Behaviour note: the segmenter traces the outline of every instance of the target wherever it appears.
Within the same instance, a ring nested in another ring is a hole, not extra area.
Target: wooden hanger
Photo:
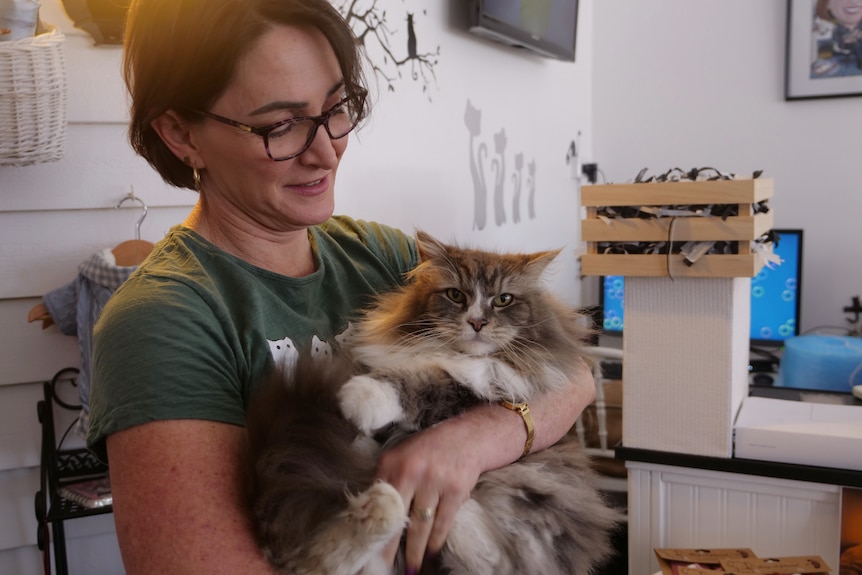
[[[119,202],[116,207],[120,208],[124,202],[129,200],[139,202],[142,207],[142,213],[136,224],[136,239],[124,241],[115,247],[112,251],[117,266],[136,266],[143,262],[146,257],[150,254],[154,247],[153,243],[141,239],[140,234],[141,225],[145,218],[148,212],[148,207],[144,201],[137,197],[133,190]]]
[[[53,319],[44,304],[40,302],[29,311],[28,316],[28,322],[41,321],[43,330],[55,324],[54,323]]]
[[[152,242],[140,239],[140,227],[148,212],[148,207],[144,201],[135,196],[133,190],[119,202],[116,207],[120,208],[124,202],[130,200],[139,202],[142,206],[142,214],[136,224],[136,239],[124,241],[112,249],[116,266],[138,266],[150,254],[154,247]],[[28,312],[28,323],[42,321],[42,329],[46,329],[55,323],[44,303],[39,302]]]
[[[154,244],[144,240],[136,239],[125,241],[115,247],[112,250],[117,266],[136,266],[143,262],[146,257],[150,254],[154,247]]]

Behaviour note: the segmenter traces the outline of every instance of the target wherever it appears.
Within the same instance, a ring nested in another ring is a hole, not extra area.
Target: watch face
[[[77,27],[87,32],[94,40],[96,44],[122,44],[127,11],[131,0],[60,0],[67,14]]]

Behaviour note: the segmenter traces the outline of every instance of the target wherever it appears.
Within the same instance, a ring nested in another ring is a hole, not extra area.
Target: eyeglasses
[[[275,161],[289,160],[302,154],[311,146],[319,127],[323,126],[331,139],[336,140],[344,137],[356,127],[362,118],[366,94],[362,93],[344,98],[322,115],[289,118],[264,127],[255,127],[206,111],[196,111],[209,118],[254,134],[263,138],[265,148],[268,156]]]

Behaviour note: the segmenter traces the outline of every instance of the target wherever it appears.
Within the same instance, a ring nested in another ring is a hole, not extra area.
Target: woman
[[[255,383],[274,362],[288,365],[296,349],[333,342],[368,296],[395,286],[417,261],[414,241],[395,229],[333,216],[335,175],[350,132],[368,113],[356,43],[347,24],[326,0],[135,0],[127,24],[125,76],[131,97],[130,139],[134,147],[172,185],[199,190],[199,201],[185,222],[171,231],[109,302],[96,329],[89,446],[109,461],[118,536],[127,573],[271,573],[258,548],[242,495],[241,457],[245,440],[244,412]],[[527,433],[519,414],[499,406],[485,406],[417,435],[384,455],[377,474],[396,487],[409,507],[434,511],[430,521],[412,521],[406,535],[407,572],[418,570],[425,555],[440,549],[459,507],[483,471],[511,463],[522,454]],[[558,441],[595,394],[586,366],[567,390],[531,405],[536,424],[534,450]],[[393,558],[399,542],[393,541],[387,556]]]

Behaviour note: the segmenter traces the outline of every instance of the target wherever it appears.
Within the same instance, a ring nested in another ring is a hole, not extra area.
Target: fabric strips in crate
[[[657,179],[645,182],[583,186],[581,202],[587,213],[582,223],[582,238],[589,245],[582,259],[583,274],[600,275],[695,277],[752,277],[763,265],[774,261],[771,248],[773,219],[767,201],[773,194],[773,181],[766,178],[742,179],[724,177],[703,180]]]

